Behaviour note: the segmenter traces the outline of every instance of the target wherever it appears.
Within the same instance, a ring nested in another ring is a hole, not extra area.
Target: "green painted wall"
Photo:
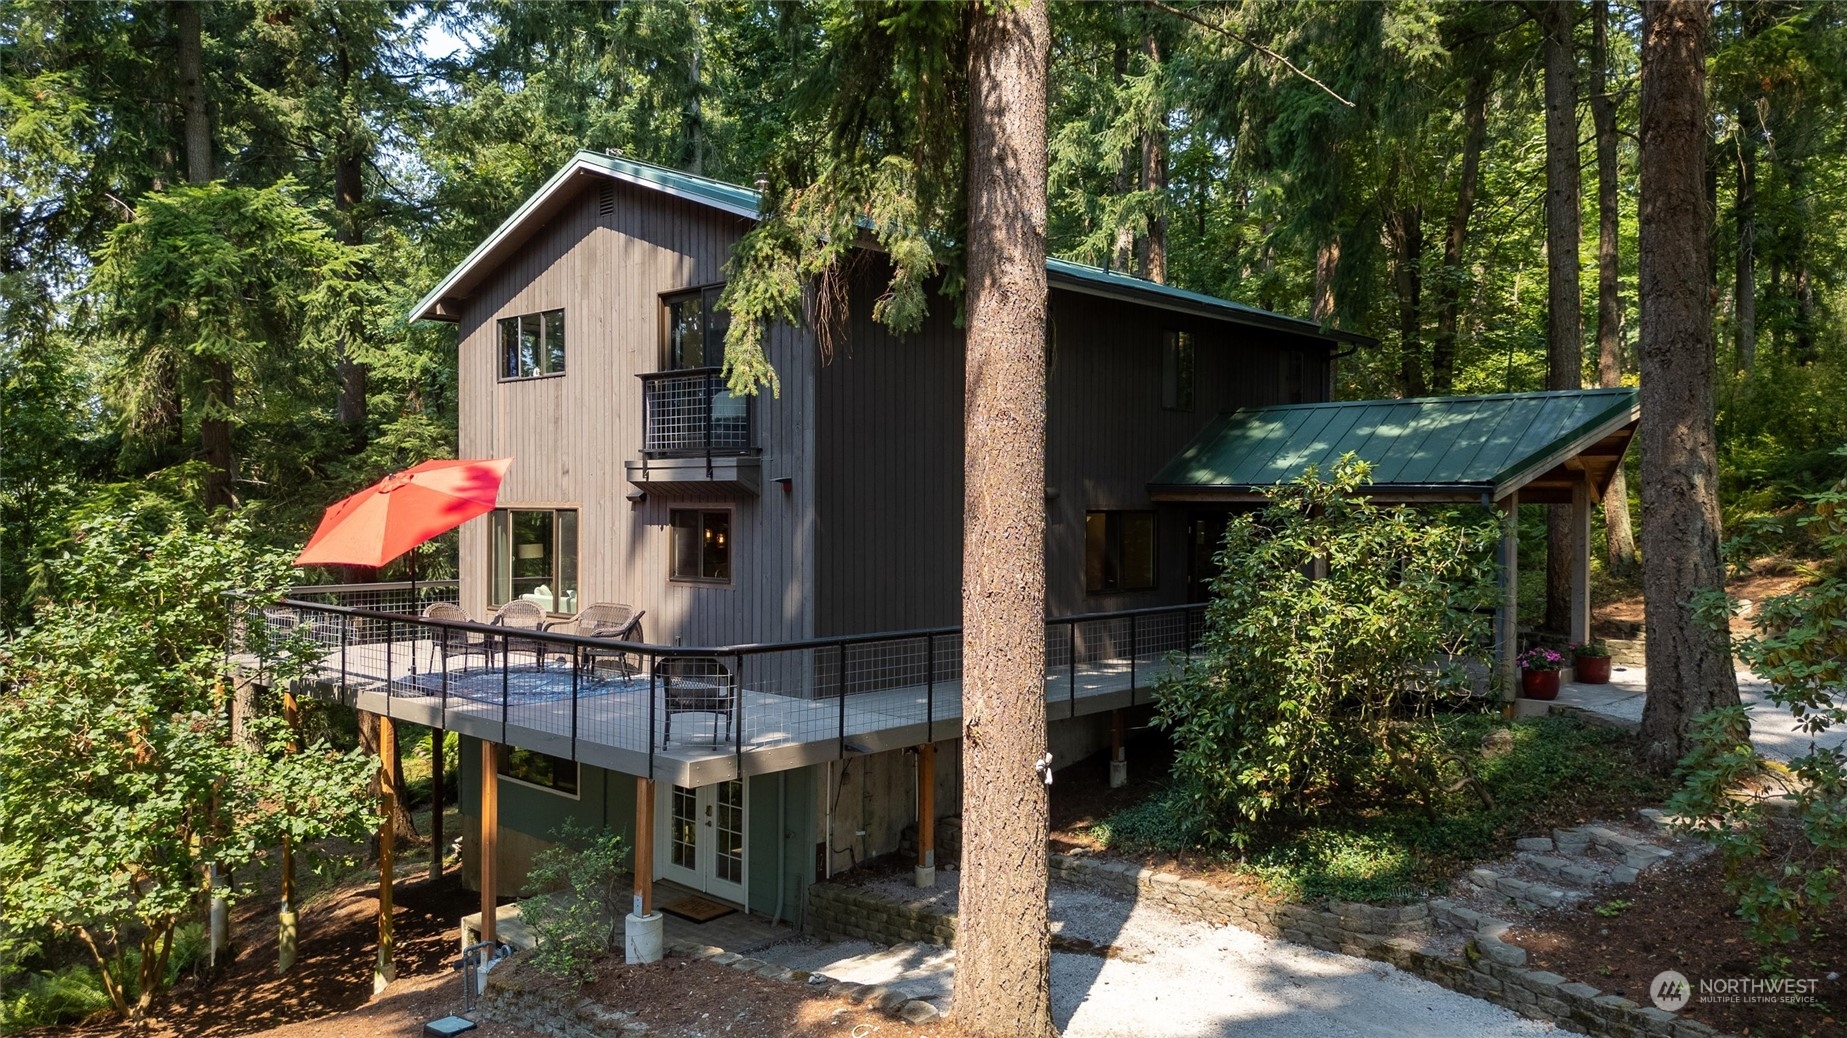
[[[785,921],[800,919],[807,888],[811,882],[814,868],[816,769],[812,767],[749,778],[750,836],[749,888],[751,912],[772,915],[777,911],[779,874],[782,882],[781,916]]]
[[[585,764],[580,766],[578,798],[573,798],[504,778],[499,783],[500,800],[499,817],[501,827],[548,841],[565,819],[573,819],[584,825],[603,828],[622,836],[630,849],[634,846],[635,778]],[[460,754],[460,811],[471,818],[479,818],[480,741],[463,735]]]

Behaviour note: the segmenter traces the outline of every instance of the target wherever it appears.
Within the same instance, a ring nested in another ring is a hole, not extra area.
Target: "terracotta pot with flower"
[[[1591,641],[1572,646],[1575,682],[1591,684],[1609,683],[1611,672],[1611,660],[1609,650],[1605,644],[1599,641]]]
[[[1563,654],[1543,646],[1536,646],[1520,654],[1518,661],[1521,671],[1521,693],[1523,697],[1535,700],[1554,700],[1558,694],[1560,677],[1559,672],[1565,661]]]

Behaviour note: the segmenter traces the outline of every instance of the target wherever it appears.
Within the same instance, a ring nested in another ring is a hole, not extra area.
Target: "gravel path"
[[[1550,1024],[1527,1020],[1489,1003],[1459,995],[1382,963],[1310,949],[1238,929],[1192,921],[1121,895],[1054,882],[1049,890],[1053,930],[1067,947],[1087,942],[1113,950],[1110,954],[1055,950],[1052,959],[1053,1019],[1067,1038],[1231,1038],[1375,1038],[1389,1035],[1440,1038],[1497,1038],[1558,1033]],[[793,941],[754,953],[756,957],[846,981],[894,984],[913,996],[947,1004],[953,976],[954,952],[923,944],[887,949],[864,942],[824,942]]]

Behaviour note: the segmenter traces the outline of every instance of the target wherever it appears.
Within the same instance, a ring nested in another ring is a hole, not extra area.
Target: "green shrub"
[[[1300,480],[1278,487],[1261,513],[1235,516],[1227,526],[1202,640],[1192,661],[1156,686],[1156,723],[1174,734],[1178,784],[1168,803],[1181,830],[1209,845],[1244,846],[1258,823],[1275,814],[1300,815],[1336,804],[1406,796],[1433,806],[1446,763],[1432,719],[1438,707],[1471,697],[1470,661],[1478,662],[1488,632],[1485,608],[1494,598],[1496,524],[1483,512],[1468,518],[1373,505],[1361,495],[1368,468],[1349,455],[1325,481],[1311,468]]]
[[[75,1021],[115,1009],[112,999],[95,967],[76,963],[66,967],[7,977],[5,997],[0,997],[0,1032],[13,1032]],[[203,924],[191,923],[176,928],[167,965],[166,986],[170,986],[192,965],[204,958],[208,947]],[[139,949],[129,950],[119,979],[130,998],[138,997]]]
[[[593,963],[599,956],[622,947],[624,920],[630,906],[630,891],[625,879],[625,847],[620,836],[567,821],[551,835],[558,843],[535,856],[529,878],[531,885],[547,892],[521,900],[521,913],[537,937],[534,965],[550,975],[582,981],[592,978]]]

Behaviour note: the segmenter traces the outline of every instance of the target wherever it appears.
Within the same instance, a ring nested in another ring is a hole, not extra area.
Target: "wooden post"
[[[1579,471],[1572,486],[1570,522],[1572,554],[1571,558],[1570,623],[1569,639],[1576,645],[1590,641],[1591,616],[1590,573],[1591,508],[1593,494],[1588,471]]]
[[[1497,641],[1499,649],[1498,666],[1501,682],[1501,697],[1504,703],[1504,713],[1511,717],[1519,679],[1517,660],[1518,651],[1518,494],[1516,490],[1502,500],[1503,520],[1501,539],[1502,583],[1503,597]]]
[[[280,904],[278,922],[278,972],[287,973],[296,961],[298,945],[298,915],[296,907],[296,871],[292,839],[286,832],[282,837],[280,853]],[[283,718],[289,730],[288,753],[298,752],[297,734],[299,728],[299,708],[293,689],[285,686],[282,699]]]
[[[430,879],[433,881],[442,878],[445,852],[444,839],[444,809],[445,763],[444,747],[445,731],[441,728],[432,728],[431,732],[431,780],[432,798]]]
[[[377,719],[380,770],[381,807],[378,894],[379,906],[378,929],[378,950],[374,976],[374,994],[380,993],[396,977],[393,956],[395,942],[393,928],[393,894],[396,833],[394,819],[396,811],[395,794],[397,779],[395,764],[397,758],[395,724],[389,716],[379,715]]]
[[[914,878],[915,885],[920,888],[933,888],[936,862],[934,832],[936,818],[935,795],[935,765],[936,751],[934,743],[924,743],[917,748],[917,775],[918,791],[917,824],[918,828],[916,868]]]
[[[655,819],[655,783],[650,779],[637,777],[636,802],[635,844],[633,866],[633,913],[638,917],[646,917],[653,913],[652,893]]]
[[[481,740],[481,751],[479,869],[481,904],[481,917],[478,940],[482,942],[497,942],[497,909],[496,874],[498,811],[498,746],[490,741]]]

